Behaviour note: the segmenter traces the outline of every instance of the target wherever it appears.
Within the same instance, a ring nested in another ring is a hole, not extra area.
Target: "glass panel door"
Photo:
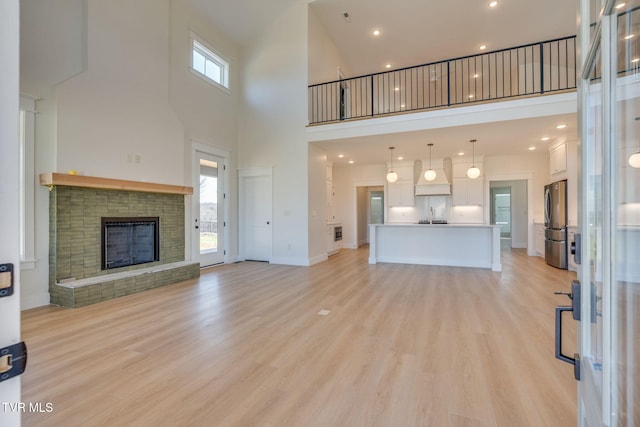
[[[194,190],[194,201],[196,214],[194,239],[197,243],[198,258],[201,266],[206,266],[224,262],[224,220],[223,163],[221,158],[196,151],[197,179],[197,186]]]
[[[579,383],[579,422],[581,426],[640,426],[640,315],[640,191],[640,74],[638,70],[640,55],[638,40],[640,25],[640,0],[625,2],[605,2],[602,16],[596,19],[596,38],[592,39],[592,52],[597,52],[583,77],[581,106],[582,134],[582,172],[581,199],[582,265],[578,274],[582,284],[582,313],[580,341],[582,379]],[[593,17],[593,5],[600,2],[591,2],[590,12]]]

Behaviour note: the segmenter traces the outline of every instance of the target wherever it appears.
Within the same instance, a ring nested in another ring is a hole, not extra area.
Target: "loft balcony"
[[[316,125],[424,111],[564,92],[576,90],[577,75],[576,68],[576,36],[570,36],[510,48],[378,73],[312,85],[308,86],[309,112],[309,125]]]

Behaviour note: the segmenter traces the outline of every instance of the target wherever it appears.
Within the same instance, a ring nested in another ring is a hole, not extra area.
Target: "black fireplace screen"
[[[114,218],[102,218],[102,269],[105,270],[152,262],[159,261],[159,217],[144,217],[128,218],[116,217]]]

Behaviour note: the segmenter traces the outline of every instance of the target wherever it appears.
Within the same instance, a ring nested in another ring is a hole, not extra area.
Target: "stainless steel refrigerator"
[[[567,181],[563,180],[545,186],[544,197],[545,229],[545,259],[548,264],[561,269],[567,269],[567,193]]]

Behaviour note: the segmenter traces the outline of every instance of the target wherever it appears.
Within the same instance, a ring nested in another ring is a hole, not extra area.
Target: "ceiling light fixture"
[[[527,150],[533,151],[537,148],[535,146],[531,146],[527,148],[529,149]]]
[[[639,146],[637,152],[636,152],[629,157],[628,162],[631,167],[636,168],[640,168],[640,143],[639,141]],[[640,120],[640,117],[636,117],[635,120],[638,121]]]
[[[459,157],[460,156],[463,156],[465,153],[462,151],[458,152]]]
[[[480,170],[479,168],[475,166],[475,145],[476,139],[469,140],[472,144],[473,149],[472,162],[472,167],[470,167],[467,171],[467,176],[471,179],[475,179],[479,177],[480,175]]]
[[[558,129],[563,129],[567,127],[567,124],[560,124],[555,127]]]
[[[488,47],[487,46],[483,44],[483,46],[482,44],[479,48],[480,50],[484,50]]]
[[[432,148],[434,144],[433,143],[429,143],[428,145],[429,149],[429,168],[424,174],[424,178],[428,181],[433,181],[436,177],[436,173],[432,168]]]
[[[478,78],[479,76],[479,74],[474,74],[473,76],[474,78]]]
[[[631,63],[636,63],[640,62],[640,58],[633,58],[631,61]]]
[[[344,158],[344,154],[340,154],[339,153],[338,158]]]
[[[627,4],[623,2],[618,4],[614,7],[617,9],[620,9],[624,7]]]
[[[542,136],[541,141],[547,141],[551,138],[549,137],[543,137]]]
[[[379,36],[381,34],[380,30],[376,29],[375,29],[372,34],[375,36]]]
[[[354,160],[349,160],[348,163],[350,164],[354,164]]]
[[[386,64],[385,67],[386,68],[388,69],[391,68],[391,64]]]
[[[494,1],[496,0],[492,1],[489,3],[489,7],[493,8],[497,6],[498,5],[498,1]]]
[[[390,167],[389,171],[386,176],[386,178],[389,183],[393,183],[397,181],[398,177],[397,173],[393,170],[393,151],[396,147],[389,147],[390,153]]]
[[[626,40],[628,40],[634,37],[636,35],[632,34],[630,34],[626,36],[623,38]]]

